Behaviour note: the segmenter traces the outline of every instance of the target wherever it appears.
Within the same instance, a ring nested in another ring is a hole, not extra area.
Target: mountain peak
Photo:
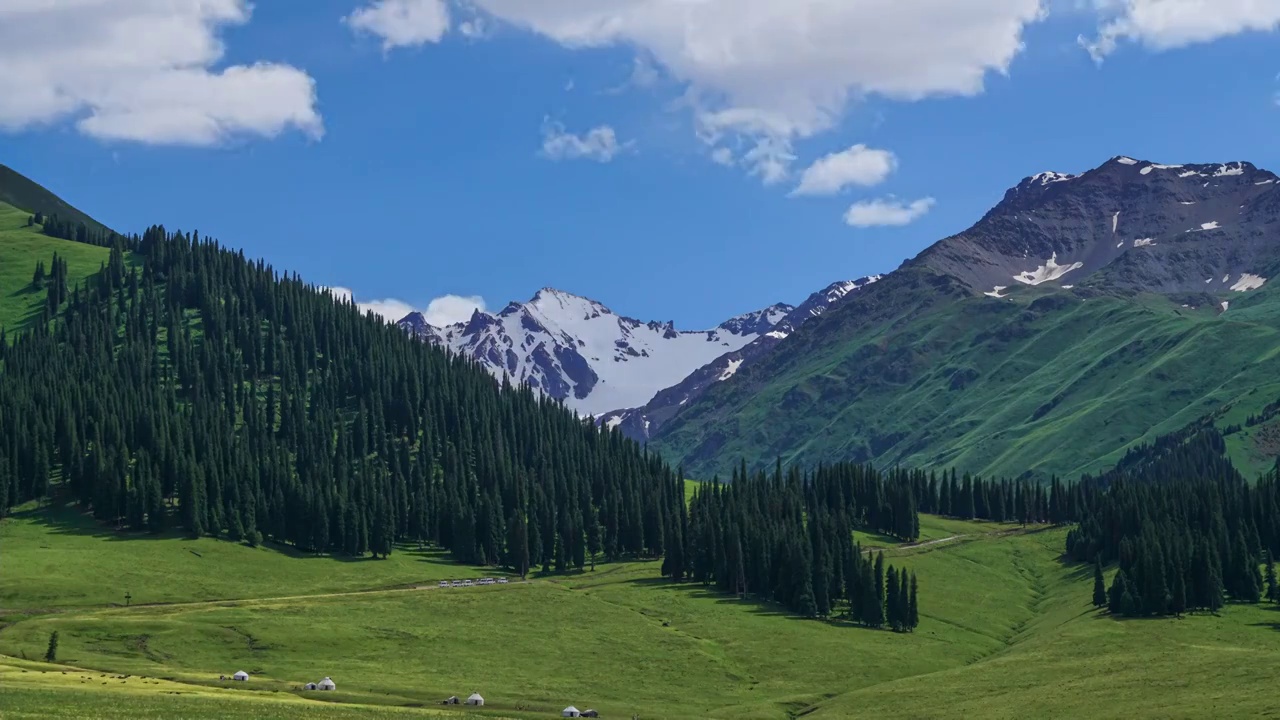
[[[1126,289],[1164,293],[1211,289],[1215,278],[1262,275],[1266,258],[1280,257],[1263,238],[1270,232],[1263,227],[1280,213],[1280,195],[1275,174],[1243,161],[1202,164],[1163,164],[1121,155],[1079,175],[1045,172],[1024,179],[971,229],[933,245],[913,261],[963,281],[972,291],[1003,298],[1001,288],[1047,284],[1073,286],[1087,279]]]

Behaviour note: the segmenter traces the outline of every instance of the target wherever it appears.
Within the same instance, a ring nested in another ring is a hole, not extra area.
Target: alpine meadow
[[[625,1],[363,0],[255,4],[244,0],[87,0],[0,5],[0,381],[0,718],[94,720],[691,719],[1257,718],[1275,715],[1280,643],[1280,223],[1275,77],[1250,61],[1280,41],[1280,4],[1121,0],[1091,3],[773,0]]]

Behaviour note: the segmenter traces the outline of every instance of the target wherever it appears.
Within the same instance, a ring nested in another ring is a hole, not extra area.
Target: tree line
[[[915,489],[921,474],[898,470],[882,472],[870,466],[847,463],[819,467],[809,473],[792,466],[785,473],[779,461],[772,474],[735,469],[730,484],[715,482],[697,486],[686,515],[672,517],[671,543],[661,572],[676,581],[688,580],[716,587],[718,591],[775,602],[807,617],[842,617],[869,627],[908,631],[919,625],[916,574],[886,565],[882,552],[872,560],[852,538],[855,527],[882,533],[907,542],[919,536],[919,525]]]
[[[1101,476],[1083,478],[1081,486],[1092,488],[1078,526],[1067,535],[1066,550],[1073,559],[1094,563],[1094,604],[1120,616],[1180,615],[1191,610],[1218,611],[1227,599],[1250,603],[1275,594],[1273,582],[1264,581],[1261,569],[1264,558],[1271,559],[1280,549],[1280,488],[1275,470],[1251,486],[1227,459],[1222,434],[1208,426],[1174,440],[1163,439],[1133,452],[1119,468]],[[1102,567],[1113,562],[1118,566],[1110,587],[1105,586]]]

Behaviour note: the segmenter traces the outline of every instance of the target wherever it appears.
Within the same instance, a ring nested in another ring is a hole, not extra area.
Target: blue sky
[[[889,271],[936,240],[971,225],[1019,179],[1043,170],[1079,172],[1118,154],[1171,163],[1245,160],[1280,170],[1276,64],[1280,2],[1165,0],[895,0],[699,0],[470,0],[319,0],[247,4],[237,0],[178,0],[159,14],[150,0],[74,0],[81,8],[0,8],[0,66],[21,62],[20,79],[0,79],[0,161],[24,172],[118,230],[139,231],[152,222],[211,235],[317,283],[347,288],[391,315],[444,296],[479,297],[493,310],[548,285],[594,298],[624,314],[698,329],[777,301],[796,302],[832,281]],[[436,302],[434,319],[467,315],[471,300]],[[134,34],[134,41],[102,39],[112,22]],[[54,27],[66,43],[22,44]]]

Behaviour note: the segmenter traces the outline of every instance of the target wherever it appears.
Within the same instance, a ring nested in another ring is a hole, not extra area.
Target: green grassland
[[[31,213],[0,202],[0,326],[11,335],[17,330],[23,329],[38,316],[46,301],[46,291],[32,287],[32,277],[38,261],[43,261],[47,270],[52,267],[52,258],[55,252],[68,262],[68,285],[72,288],[89,276],[97,272],[108,259],[110,252],[105,248],[48,237],[39,232],[39,227],[27,227],[26,223]]]
[[[987,475],[1076,476],[1109,468],[1130,448],[1226,408],[1242,420],[1280,397],[1280,288],[1267,287],[1246,294],[1230,293],[1231,309],[1219,314],[1215,298],[1203,295],[1195,308],[1162,296],[1115,297],[1094,292],[1020,287],[1005,299],[942,296],[859,321],[838,313],[817,320],[763,361],[718,386],[667,424],[651,445],[701,477],[724,471],[721,462],[771,462],[775,456],[804,465],[847,459],[911,467],[954,467]],[[1232,459],[1251,475],[1268,467],[1280,438],[1243,432],[1231,442]]]
[[[53,611],[76,607],[125,604],[124,594],[129,592],[133,604],[149,604],[319,594],[402,587],[483,576],[480,570],[447,562],[442,553],[403,545],[386,560],[358,559],[302,554],[286,546],[255,548],[205,537],[193,539],[176,534],[161,536],[113,532],[72,508],[27,506],[16,510],[10,518],[0,523],[0,620],[7,611]]]
[[[426,579],[474,575],[439,556],[403,548],[383,562],[313,558],[210,539],[124,537],[95,527],[69,510],[27,508],[0,526],[0,712],[10,717],[110,718],[187,717],[401,718],[440,714],[439,699],[480,691],[488,701],[483,717],[550,718],[566,705],[598,708],[604,717],[778,719],[809,713],[816,717],[993,717],[1055,714],[1146,717],[1250,715],[1272,696],[1262,690],[1280,656],[1275,640],[1280,614],[1270,607],[1228,607],[1220,617],[1118,622],[1088,607],[1090,569],[1060,562],[1065,530],[920,517],[925,545],[889,547],[890,562],[917,570],[921,579],[921,626],[911,636],[792,617],[776,608],[661,579],[656,561],[602,565],[595,571],[504,585],[440,590]],[[300,684],[332,676],[340,691],[323,695],[296,692]],[[59,631],[59,667],[38,663],[52,631]],[[254,675],[243,687],[217,680],[241,668]],[[138,602],[167,603],[118,606],[123,583]],[[863,544],[890,546],[890,541],[864,535]]]

